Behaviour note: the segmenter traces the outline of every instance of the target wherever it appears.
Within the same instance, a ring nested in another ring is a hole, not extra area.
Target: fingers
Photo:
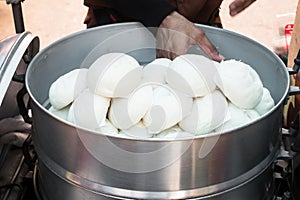
[[[254,2],[256,0],[234,0],[229,6],[229,11],[231,16],[235,16],[236,15],[242,11]]]
[[[157,58],[168,58],[172,60],[176,58],[178,56],[183,54],[178,54],[174,52],[165,50],[160,50],[160,49],[156,51]]]
[[[24,132],[29,133],[31,129],[31,125],[25,122],[24,121],[22,117],[18,116],[17,116],[13,118],[7,118],[0,120],[0,136],[10,132],[18,131],[19,132]]]
[[[200,47],[211,59],[219,62],[225,59],[225,57],[219,53],[217,49],[216,48],[207,37],[205,33],[200,29],[198,29],[198,33],[196,38],[195,41]]]
[[[194,45],[199,45],[206,54],[212,59],[216,61],[220,61],[224,59],[224,56],[221,55],[207,37],[204,31],[197,27],[177,12],[174,12],[164,19],[157,32],[156,38],[157,40],[157,57],[165,57],[171,59],[173,59],[179,55],[187,53],[188,49]]]
[[[22,146],[24,142],[28,136],[29,135],[25,133],[15,132],[9,132],[11,133],[6,133],[6,134],[1,136],[0,139],[0,144],[7,144],[14,145],[18,147],[22,147]]]
[[[158,48],[156,52],[158,58],[163,57],[168,58],[173,60],[174,59],[179,55],[181,55],[187,53],[188,48],[192,46],[192,45],[191,44],[196,44],[207,54],[207,56],[211,58],[211,59],[219,62],[225,59],[225,57],[219,53],[215,46],[211,43],[207,37],[206,36],[198,39],[194,42],[187,46],[189,47],[181,48],[185,46],[184,45],[180,45],[176,46],[172,45],[173,46],[172,48],[170,43],[169,46],[164,48]]]
[[[188,43],[189,38],[187,36],[184,32],[187,25],[190,22],[183,17],[183,16],[176,12],[173,12],[165,18],[157,31],[156,38],[157,44],[157,57],[165,57],[171,59],[173,59],[179,55],[180,55],[186,52],[189,44]]]
[[[180,32],[169,29],[161,29],[157,36],[157,41],[159,41],[157,44],[157,57],[163,57],[168,58],[172,60],[174,59],[179,55],[185,54],[187,51],[190,45],[188,40],[191,40],[185,35]]]

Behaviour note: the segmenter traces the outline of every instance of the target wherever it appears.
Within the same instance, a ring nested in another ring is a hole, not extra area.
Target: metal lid
[[[0,107],[7,91],[11,81],[25,53],[29,52],[30,54],[34,55],[38,52],[39,48],[39,41],[38,37],[33,35],[29,32],[25,32],[23,33],[14,35],[6,38],[0,42]]]

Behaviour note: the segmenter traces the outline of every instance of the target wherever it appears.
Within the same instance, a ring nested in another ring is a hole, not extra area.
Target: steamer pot
[[[45,48],[36,55],[29,65],[26,74],[26,86],[31,100],[30,104],[33,118],[33,140],[38,156],[40,169],[38,176],[40,186],[46,199],[52,200],[59,199],[70,199],[74,200],[85,199],[229,199],[253,200],[253,191],[255,191],[255,199],[268,199],[272,192],[272,164],[278,152],[281,141],[282,114],[284,104],[288,96],[289,84],[289,76],[284,64],[275,54],[257,42],[239,34],[230,31],[202,25],[196,25],[203,29],[222,54],[228,59],[233,58],[244,61],[252,66],[260,76],[264,84],[269,90],[276,103],[275,107],[267,113],[251,123],[237,128],[232,131],[200,136],[190,139],[163,139],[154,141],[139,139],[126,139],[100,134],[78,127],[51,114],[46,108],[49,104],[48,93],[51,83],[63,74],[75,68],[86,67],[96,58],[102,54],[115,51],[128,52],[141,63],[147,63],[155,58],[155,42],[148,30],[138,23],[125,23],[104,26],[78,32],[63,38]],[[194,48],[190,52],[202,54],[199,49]]]

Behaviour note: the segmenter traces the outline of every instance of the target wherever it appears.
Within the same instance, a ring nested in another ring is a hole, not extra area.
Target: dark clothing
[[[219,19],[219,8],[222,0],[84,0],[84,5],[88,6],[89,8],[87,16],[85,22],[88,28],[111,23],[121,22],[138,21],[142,23],[147,27],[158,27],[164,18],[172,12],[177,11],[191,21],[195,23],[198,23],[210,25],[215,25],[220,22]]]

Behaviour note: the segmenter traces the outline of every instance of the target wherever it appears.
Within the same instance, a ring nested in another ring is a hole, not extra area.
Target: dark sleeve
[[[176,7],[172,5],[165,0],[111,0],[112,5],[113,3],[113,8],[115,9],[124,16],[128,17],[134,20],[138,21],[142,23],[147,27],[158,27],[165,17],[171,13],[171,12],[176,10]]]

